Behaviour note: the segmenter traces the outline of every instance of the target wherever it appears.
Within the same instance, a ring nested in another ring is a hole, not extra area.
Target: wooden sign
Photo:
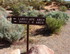
[[[17,24],[23,24],[36,25],[42,25],[46,24],[45,21],[47,19],[40,17],[20,17],[22,16],[17,17],[13,16],[12,19],[12,23]]]
[[[15,17],[17,16],[12,16],[12,23],[17,24],[27,24],[27,54],[28,54],[29,46],[29,25],[45,25],[46,23],[46,18],[40,17],[25,17],[21,16]]]

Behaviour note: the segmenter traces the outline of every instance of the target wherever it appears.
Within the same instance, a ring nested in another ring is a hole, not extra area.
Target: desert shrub
[[[22,13],[26,12],[33,9],[32,8],[32,7],[24,5],[26,4],[19,3],[17,4],[13,4],[11,7],[11,8],[13,11],[13,15],[19,16],[23,14]]]
[[[51,11],[53,12],[49,12],[46,16],[45,14],[46,20],[46,25],[45,30],[49,33],[56,33],[60,31],[62,29],[60,29],[66,22],[69,18],[69,17],[66,13],[59,11]]]
[[[20,15],[21,12],[24,12],[25,8],[26,8],[24,4],[23,6],[20,4],[16,4],[18,5],[13,5],[12,8],[13,11],[13,15]],[[24,8],[24,9],[23,10],[23,8]]]
[[[60,29],[64,23],[62,20],[54,18],[46,18],[46,25],[45,30],[50,34],[52,33],[56,33],[60,31]]]
[[[40,12],[40,10],[38,16],[43,17],[45,17],[47,13],[45,12]]]
[[[7,17],[8,14],[5,9],[0,6],[0,14],[4,16],[5,17]]]
[[[67,8],[66,6],[60,6],[59,10],[61,11],[65,11],[64,12],[68,9]]]
[[[39,2],[35,1],[31,1],[29,5],[32,6],[33,6],[34,9],[39,9]]]
[[[40,12],[36,10],[33,10],[23,13],[23,16],[28,16],[33,17],[37,17],[39,13]]]
[[[23,13],[23,16],[27,16],[34,17],[45,17],[46,13],[45,12],[41,12],[37,10],[33,10],[35,9],[31,10],[27,12]]]
[[[13,24],[9,21],[8,21],[4,15],[2,14],[5,13],[0,10],[0,39],[5,39],[7,41],[11,43],[18,40],[22,38],[23,36],[24,27],[21,25],[17,25]],[[7,16],[7,15],[6,14],[6,16]]]
[[[28,5],[33,6],[34,9],[38,10],[43,9],[44,4],[45,6],[44,2],[40,1],[32,1],[28,3],[30,4]]]
[[[39,9],[42,9],[40,10],[44,9],[45,4],[42,0],[40,3],[39,1]]]
[[[68,1],[69,2],[65,2],[64,4],[69,10],[70,6],[70,2]]]
[[[66,13],[59,11],[54,11],[50,12],[46,15],[44,16],[47,18],[54,18],[63,20],[65,23],[69,18],[69,17]]]
[[[4,7],[8,7],[7,6],[19,3],[25,2],[25,0],[19,0],[21,1],[17,0],[0,0],[0,4]]]

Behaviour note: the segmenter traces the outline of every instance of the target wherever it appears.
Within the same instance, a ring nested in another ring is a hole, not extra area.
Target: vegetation
[[[47,14],[44,12],[41,13],[37,10],[34,10],[27,12],[22,15],[25,16],[31,16],[36,17],[40,16],[41,17],[45,17],[46,19],[46,23],[45,32],[51,33],[55,33],[59,32],[61,27],[68,21],[69,17],[66,13],[59,11],[54,11],[50,12]]]
[[[58,33],[63,25],[64,23],[62,20],[54,18],[46,18],[46,24],[47,24],[45,28],[45,29],[49,34],[54,33]]]
[[[59,11],[51,11],[53,12],[49,12],[46,16],[46,18],[50,18],[48,17],[52,18],[50,17],[63,20],[65,23],[69,18],[69,17],[66,13]]]
[[[59,12],[53,11],[55,12],[51,12],[46,15],[46,24],[47,24],[45,28],[45,30],[49,32],[50,33],[55,33],[59,32],[61,27],[66,23],[69,17],[68,15],[63,12],[57,11]]]
[[[69,10],[70,6],[70,1],[66,2],[64,4]]]
[[[46,5],[45,4],[44,2],[32,1],[28,3],[30,4],[28,5],[33,6],[34,9],[39,10],[44,8],[42,7]]]
[[[64,12],[67,11],[67,7],[65,6],[61,6],[59,9],[59,10]]]
[[[0,11],[1,13],[0,14],[4,16],[5,17],[7,17],[8,14],[5,9],[0,6]]]
[[[23,13],[23,17],[24,16],[36,17],[40,16],[41,17],[45,17],[46,13],[45,12],[41,12],[37,10],[33,10]]]
[[[31,16],[36,17],[38,16],[38,11],[37,10],[34,10],[30,11],[23,13],[23,16],[28,16],[33,17]]]
[[[51,1],[62,2],[66,0],[64,0],[51,0]]]
[[[26,8],[26,5],[21,3],[17,3],[19,4],[12,5],[10,9],[13,11],[13,15],[19,16],[20,15],[23,13],[28,11],[29,7],[27,6]]]
[[[21,25],[17,25],[13,24],[9,21],[8,21],[4,15],[4,13],[6,16],[8,16],[6,14],[8,13],[5,14],[5,13],[6,12],[2,12],[0,9],[0,40],[3,39],[11,43],[18,40],[22,38],[23,36],[24,27]]]

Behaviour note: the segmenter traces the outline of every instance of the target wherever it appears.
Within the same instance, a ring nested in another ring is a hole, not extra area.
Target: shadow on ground
[[[20,54],[26,54],[26,52],[22,53]]]
[[[46,29],[46,28],[42,28],[38,29],[34,32],[36,33],[33,33],[34,36],[38,35],[42,35],[47,37],[50,36],[51,36],[52,32],[49,32],[51,31]]]
[[[0,39],[0,49],[11,47],[9,46],[12,44],[7,41],[3,39]]]

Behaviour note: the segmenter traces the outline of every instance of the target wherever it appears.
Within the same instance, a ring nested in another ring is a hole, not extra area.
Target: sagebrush
[[[53,11],[51,12],[50,12],[44,17],[49,18],[53,18],[60,19],[64,21],[66,23],[67,20],[68,22],[69,17],[65,12],[57,11]]]
[[[24,30],[24,26],[20,25],[17,25],[13,24],[9,21],[8,21],[4,15],[4,13],[6,13],[5,15],[8,16],[6,15],[8,13],[4,12],[1,11],[3,10],[0,10],[0,40],[3,39],[4,39],[9,42],[11,43],[20,39],[24,36],[23,34]]]
[[[45,30],[49,32],[47,33],[58,33],[63,25],[64,25],[64,22],[62,20],[54,18],[46,18],[46,25]]]
[[[67,11],[67,7],[65,6],[61,6],[60,5],[59,10],[64,12]]]

